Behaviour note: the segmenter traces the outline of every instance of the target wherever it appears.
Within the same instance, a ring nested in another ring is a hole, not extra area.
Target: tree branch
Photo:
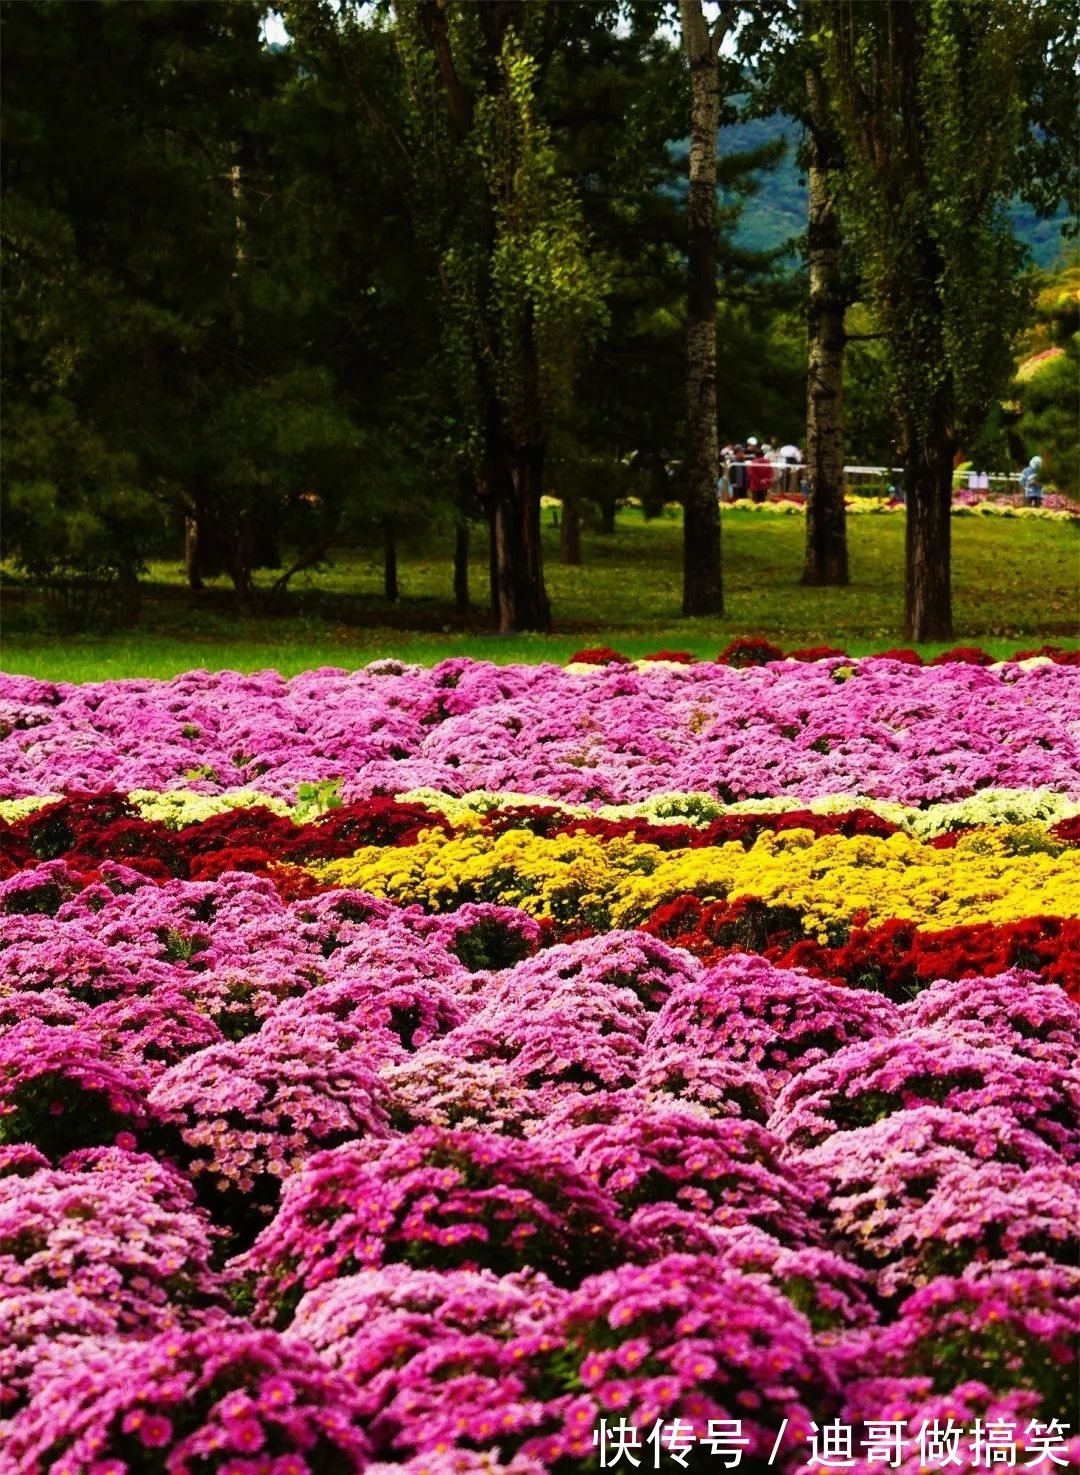
[[[472,103],[457,73],[450,45],[444,8],[442,0],[423,0],[420,9],[421,23],[432,46],[443,82],[452,123],[459,136],[464,137],[469,131],[472,121]]]
[[[265,600],[266,608],[269,610],[284,591],[288,583],[295,574],[320,562],[329,550],[331,539],[326,539],[311,548],[279,576],[267,593]]]

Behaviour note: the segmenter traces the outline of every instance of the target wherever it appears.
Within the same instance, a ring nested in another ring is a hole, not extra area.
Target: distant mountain
[[[799,124],[779,112],[768,118],[751,120],[720,129],[720,151],[730,153],[743,152],[783,138],[787,150],[775,168],[757,171],[758,192],[745,202],[735,244],[750,250],[773,251],[805,230],[807,203],[806,185],[794,160],[800,136]],[[1029,207],[1017,201],[1010,212],[1017,234],[1028,247],[1037,266],[1050,267],[1060,255],[1064,244],[1060,229],[1067,216],[1064,208],[1052,219],[1040,221]]]

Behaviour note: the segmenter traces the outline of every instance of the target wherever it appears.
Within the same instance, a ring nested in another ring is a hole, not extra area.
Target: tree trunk
[[[950,562],[952,470],[954,440],[945,432],[928,441],[910,441],[904,463],[907,488],[906,532],[905,636],[916,643],[953,640]]]
[[[613,536],[616,528],[616,498],[612,496],[606,496],[601,499],[599,504],[600,512],[600,534],[607,536]]]
[[[399,595],[396,536],[396,531],[393,519],[389,517],[383,517],[382,522],[384,553],[384,596],[387,602],[392,604],[397,602]]]
[[[192,515],[186,515],[184,521],[185,538],[184,547],[184,555],[185,573],[190,590],[201,591],[204,587],[200,554],[200,526],[198,518]]]
[[[207,478],[201,474],[193,477],[185,499],[185,572],[190,588],[196,592],[204,588],[204,579],[216,577],[228,568],[229,561],[224,540],[213,511],[213,502]]]
[[[703,15],[701,0],[680,0],[684,42],[689,64],[691,91],[689,182],[687,201],[688,247],[686,456],[685,462],[683,614],[687,616],[723,614],[720,554],[716,380],[716,155],[719,114],[718,44]]]
[[[523,585],[517,596],[518,629],[549,633],[551,626],[550,605],[544,584],[541,521],[541,500],[543,493],[547,442],[539,441],[520,448],[517,457],[517,503],[521,533]]]
[[[454,589],[455,608],[458,614],[468,614],[470,609],[468,560],[470,536],[468,521],[463,517],[459,517],[455,526],[454,571]]]
[[[540,517],[540,502],[543,468],[543,446],[523,447],[500,469],[498,491],[495,502],[495,517],[499,630],[503,635],[526,631],[548,632],[550,628],[550,611],[543,580]]]
[[[483,474],[485,499],[493,510],[493,583],[499,632],[505,634],[527,631],[546,633],[550,630],[550,608],[543,581],[540,505],[546,448],[543,442],[515,446],[500,431],[490,432],[490,427]]]
[[[560,534],[560,555],[562,564],[568,566],[580,566],[582,561],[581,553],[580,514],[577,502],[564,497],[562,520]]]
[[[227,542],[225,555],[227,572],[234,586],[238,608],[241,614],[248,615],[255,613],[256,599],[252,581],[252,556],[253,536],[250,517],[242,515],[239,525]]]
[[[807,262],[809,278],[808,306],[807,469],[806,543],[802,585],[843,586],[849,583],[844,494],[843,406],[842,402],[845,296],[841,273],[841,233],[836,199],[829,172],[840,165],[835,142],[829,128],[824,83],[813,67],[806,71],[809,127]]]
[[[120,625],[125,628],[133,628],[138,623],[142,608],[142,596],[141,587],[134,566],[128,563],[122,563],[118,569],[119,611]]]
[[[499,600],[499,562],[498,558],[496,517],[494,503],[488,499],[489,555],[489,581],[491,612],[494,621],[498,626],[500,609]]]

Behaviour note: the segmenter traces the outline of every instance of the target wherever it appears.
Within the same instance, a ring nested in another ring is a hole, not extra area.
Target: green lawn
[[[478,536],[471,576],[476,612],[466,621],[452,611],[449,550],[405,546],[400,553],[401,601],[391,608],[381,598],[381,566],[377,553],[342,553],[327,570],[298,578],[282,612],[260,620],[237,619],[226,579],[214,581],[200,596],[189,593],[176,563],[156,563],[147,575],[145,619],[137,631],[59,637],[43,633],[35,597],[7,579],[2,668],[54,680],[82,681],[135,675],[166,677],[192,667],[250,670],[273,667],[288,674],[321,664],[352,667],[389,654],[428,664],[456,653],[502,662],[564,660],[581,645],[609,644],[636,656],[667,646],[710,656],[736,635],[760,634],[785,647],[832,643],[858,655],[902,641],[903,518],[867,515],[848,518],[853,583],[846,590],[811,590],[799,586],[804,529],[803,518],[728,512],[723,524],[726,615],[723,619],[681,620],[681,522],[676,512],[647,524],[635,510],[621,514],[614,538],[585,533],[583,567],[569,569],[558,562],[557,532],[546,513],[547,579],[558,633],[505,639],[489,633],[486,618],[486,550]],[[953,519],[956,643],[979,643],[998,655],[1046,641],[1073,645],[1080,635],[1080,537],[1076,523],[961,517]]]

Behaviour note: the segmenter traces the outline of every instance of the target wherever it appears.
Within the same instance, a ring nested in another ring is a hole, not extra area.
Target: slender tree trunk
[[[489,586],[492,617],[497,626],[499,621],[499,567],[497,543],[497,521],[493,499],[488,498],[489,560]]]
[[[541,520],[541,499],[543,495],[547,442],[539,441],[519,449],[517,478],[518,504],[523,555],[524,586],[518,597],[518,629],[548,633],[551,626],[550,606],[544,583]]]
[[[228,567],[227,549],[212,509],[212,499],[207,478],[201,474],[193,477],[187,493],[185,523],[185,571],[190,589],[197,591],[203,588],[205,579],[217,576]]]
[[[518,617],[516,599],[517,588],[514,577],[514,569],[519,560],[517,556],[518,533],[513,497],[501,497],[495,507],[495,532],[496,588],[498,629],[501,634],[514,634],[518,628]]]
[[[252,581],[252,558],[253,536],[250,517],[243,513],[236,529],[226,542],[226,563],[227,571],[235,589],[237,605],[239,612],[246,615],[255,614],[257,601]]]
[[[396,533],[394,521],[389,517],[384,517],[382,523],[384,554],[384,597],[388,603],[396,603],[399,597]]]
[[[468,521],[463,517],[459,517],[455,526],[454,571],[454,588],[455,608],[458,614],[468,614],[470,609],[469,584],[469,570],[468,566],[470,537]]]
[[[839,164],[829,126],[823,81],[812,67],[807,70],[809,129],[807,262],[809,277],[808,314],[807,472],[806,543],[802,585],[843,586],[849,582],[844,493],[843,405],[842,401],[845,297],[840,267],[841,235],[838,211],[830,173]]]
[[[187,515],[184,520],[185,526],[184,558],[186,579],[191,590],[200,592],[204,587],[200,554],[200,526],[198,518],[193,515]]]
[[[125,562],[118,568],[119,616],[121,625],[126,628],[131,628],[138,624],[142,609],[142,591],[134,566]]]
[[[581,553],[580,514],[576,500],[564,498],[560,534],[560,555],[562,564],[569,566],[580,566],[582,561]]]
[[[684,616],[723,614],[720,554],[716,380],[716,153],[719,118],[718,39],[713,37],[702,10],[701,0],[679,0],[684,42],[689,64],[691,91],[689,182],[687,202],[688,244],[686,463],[684,514]]]
[[[605,496],[600,501],[600,534],[607,536],[613,536],[616,528],[616,498],[612,496]]]
[[[514,447],[504,435],[489,439],[484,472],[485,494],[493,510],[493,579],[499,632],[505,634],[527,631],[547,632],[550,628],[550,611],[543,580],[540,504],[543,482],[545,447],[542,442]]]
[[[911,440],[905,458],[905,478],[907,482],[905,620],[905,637],[915,642],[945,641],[953,639],[950,562],[953,438],[944,431],[928,442]]]

